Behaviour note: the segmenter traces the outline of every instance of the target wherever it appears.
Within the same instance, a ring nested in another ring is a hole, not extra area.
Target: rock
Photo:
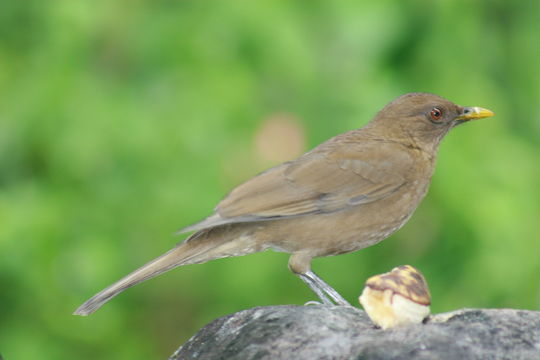
[[[425,323],[382,330],[374,327],[364,312],[357,308],[336,306],[313,305],[309,306],[278,306],[253,308],[217,319],[203,328],[172,355],[170,360],[185,359],[214,360],[286,359],[303,360],[344,359],[367,360],[413,359],[467,360],[472,359],[540,359],[540,312],[508,309],[468,309],[431,316]]]

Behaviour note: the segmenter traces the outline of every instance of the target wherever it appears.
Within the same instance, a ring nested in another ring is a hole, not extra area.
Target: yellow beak
[[[466,121],[485,118],[490,117],[496,115],[490,110],[479,107],[464,107],[463,110],[462,114],[455,118],[455,120]]]

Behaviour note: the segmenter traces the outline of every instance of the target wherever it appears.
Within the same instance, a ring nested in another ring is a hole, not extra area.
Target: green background
[[[277,0],[239,1],[159,1],[5,0],[0,2],[0,351],[5,359],[164,359],[204,324],[222,315],[260,305],[301,304],[314,298],[305,285],[287,270],[287,254],[269,252],[181,268],[129,290],[88,318],[72,316],[72,311],[92,294],[181,241],[173,232],[206,216],[231,188],[276,162],[261,155],[257,145],[265,124],[281,118],[305,139],[302,152],[338,133],[362,126],[386,103],[405,92],[430,91],[462,105],[482,106],[495,111],[497,117],[468,124],[451,132],[442,145],[430,192],[408,225],[384,242],[361,252],[313,261],[315,270],[355,305],[365,278],[407,263],[422,269],[430,284],[434,313],[466,307],[540,308],[540,112],[540,1],[281,1]]]

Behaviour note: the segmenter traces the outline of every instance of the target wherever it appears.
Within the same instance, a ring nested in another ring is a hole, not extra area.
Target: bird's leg
[[[316,284],[312,279],[304,274],[299,274],[300,279],[306,283],[310,288],[311,290],[315,292],[324,305],[333,305],[333,302],[329,299],[328,298],[323,290],[319,287]],[[313,302],[311,302],[306,303],[309,304]]]
[[[310,265],[313,256],[307,252],[297,252],[292,254],[289,260],[289,269],[301,278],[317,295],[324,304],[329,305],[335,304],[345,306],[351,306],[341,295],[312,271]]]
[[[316,293],[324,304],[332,304],[328,299],[329,296],[337,305],[346,306],[351,306],[339,293],[323,280],[312,271],[310,270],[306,272],[299,274],[300,278]]]

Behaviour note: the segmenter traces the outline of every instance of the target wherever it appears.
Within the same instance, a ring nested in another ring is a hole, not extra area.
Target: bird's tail
[[[73,314],[84,316],[91,314],[97,310],[108,301],[123,291],[146,280],[150,279],[176,267],[183,265],[202,263],[214,259],[232,256],[238,256],[263,250],[262,248],[257,248],[250,234],[246,234],[233,236],[231,241],[231,232],[219,227],[211,229],[199,231],[185,241],[169,251],[141,267],[95,295],[80,306]]]

